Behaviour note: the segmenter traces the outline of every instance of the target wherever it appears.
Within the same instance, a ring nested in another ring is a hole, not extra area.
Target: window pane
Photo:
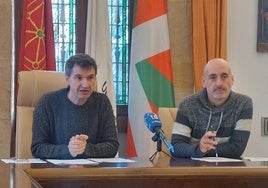
[[[56,70],[60,72],[64,71],[65,65],[65,61],[71,56],[75,53],[75,1],[73,0],[52,0],[53,21],[54,33],[55,48],[56,62]]]
[[[117,105],[126,105],[128,102],[128,68],[129,64],[128,55],[128,44],[129,46],[128,39],[128,11],[129,5],[128,1],[124,0],[108,0],[109,13],[110,31],[111,35],[112,51],[113,75],[113,78],[115,86]]]
[[[129,60],[128,56],[129,46],[128,27],[129,29],[128,14],[129,2],[125,0],[108,0],[108,5],[109,17],[112,51],[113,77],[113,79],[115,86],[117,104],[122,105],[126,105],[128,102],[128,78]],[[52,0],[53,17],[54,31],[55,49],[56,61],[56,70],[61,72],[64,71],[65,66],[65,62],[70,56],[74,55],[75,51],[76,40],[75,35],[75,0]]]

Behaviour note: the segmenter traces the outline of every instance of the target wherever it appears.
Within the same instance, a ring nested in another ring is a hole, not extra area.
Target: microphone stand
[[[155,143],[156,140],[157,144],[157,149],[149,159],[152,163],[154,160],[154,159],[159,152],[162,152],[171,158],[175,160],[171,155],[162,150],[162,141],[159,135],[157,134],[155,134],[152,138],[152,139]]]

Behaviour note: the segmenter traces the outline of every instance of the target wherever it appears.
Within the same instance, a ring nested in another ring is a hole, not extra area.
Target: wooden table
[[[21,169],[20,168],[16,168],[16,165],[14,164],[6,164],[1,161],[0,164],[0,187],[3,188],[36,188],[43,187]]]
[[[179,187],[183,187],[187,188],[194,187],[241,188],[247,188],[256,187],[260,188],[264,187],[268,187],[268,162],[252,162],[248,161],[238,162],[232,162],[212,163],[190,160],[192,159],[178,159],[174,160],[169,158],[161,153],[159,157],[156,158],[152,164],[148,159],[133,159],[138,162],[132,163],[102,163],[98,165],[72,165],[58,166],[50,163],[42,164],[16,164],[14,168],[21,173],[26,173],[33,182],[37,182],[44,187],[52,188],[56,188],[92,187],[96,188],[101,187],[114,187],[118,188],[122,187],[133,188],[131,187],[140,188],[144,187],[147,188],[169,187],[167,188]]]

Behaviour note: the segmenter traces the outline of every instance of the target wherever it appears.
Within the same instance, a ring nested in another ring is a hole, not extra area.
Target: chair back
[[[32,133],[33,111],[35,106],[42,95],[48,92],[60,89],[61,88],[67,87],[65,76],[63,72],[50,71],[38,70],[31,71],[22,71],[18,73],[18,81],[19,87],[17,96],[16,117],[16,135],[15,158],[33,158],[30,147],[32,140]]]
[[[174,122],[176,117],[177,111],[178,109],[174,107],[175,108],[161,107],[158,110],[158,115],[162,123],[162,129],[168,141],[171,141],[172,130]],[[165,145],[163,143],[162,145],[162,150],[169,153],[169,152]]]

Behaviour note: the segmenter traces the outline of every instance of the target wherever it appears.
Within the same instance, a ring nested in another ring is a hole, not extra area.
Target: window
[[[128,103],[128,81],[129,59],[128,55],[129,47],[128,28],[129,30],[128,13],[128,1],[124,0],[108,0],[109,19],[112,44],[112,53],[113,73],[113,77],[115,85],[116,96],[117,104],[120,105],[124,105]]]
[[[73,0],[52,0],[53,25],[54,29],[54,35],[56,63],[56,70],[61,72],[64,71],[65,64],[64,66],[64,64],[67,59],[75,53],[75,1]]]
[[[128,84],[129,58],[128,54],[129,50],[129,31],[128,33],[129,25],[128,17],[129,13],[129,1],[125,0],[108,0],[108,10],[110,27],[112,50],[113,78],[116,93],[116,97],[117,105],[126,105],[128,102]],[[76,37],[75,36],[75,20],[76,16],[75,11],[75,0],[52,0],[53,17],[54,31],[55,48],[56,60],[56,67],[57,71],[64,71],[64,64],[67,59],[71,56],[75,54]]]

